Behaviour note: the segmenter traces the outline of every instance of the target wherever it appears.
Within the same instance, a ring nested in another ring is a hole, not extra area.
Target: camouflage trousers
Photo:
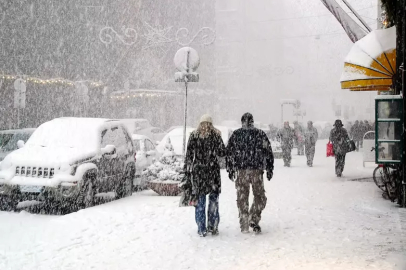
[[[335,167],[336,175],[341,175],[344,169],[345,164],[345,160],[346,154],[335,154]]]
[[[302,143],[298,143],[297,146],[297,151],[298,149],[297,155],[304,155],[304,151],[305,145]]]
[[[252,223],[258,224],[261,219],[261,214],[265,207],[267,202],[267,198],[265,195],[264,183],[263,178],[263,170],[240,170],[237,174],[237,178],[235,183],[237,191],[237,204],[239,212],[239,217],[240,227],[242,231],[249,229],[249,224]],[[253,194],[254,198],[250,210],[249,207],[249,200],[250,186],[252,185]]]
[[[290,166],[291,161],[292,157],[291,153],[292,151],[293,150],[289,147],[286,147],[282,146],[282,153],[283,159],[285,166],[288,165]]]
[[[307,164],[308,166],[312,166],[313,165],[313,161],[315,153],[315,145],[311,144],[306,144],[305,147],[305,152],[307,159]]]

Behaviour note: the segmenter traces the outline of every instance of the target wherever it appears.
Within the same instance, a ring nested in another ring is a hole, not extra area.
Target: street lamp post
[[[185,84],[184,114],[183,140],[182,154],[186,157],[186,133],[187,119],[188,97],[188,82],[199,82],[199,75],[195,72],[199,66],[200,62],[200,59],[198,55],[197,51],[190,47],[184,47],[179,49],[175,55],[174,59],[174,63],[178,71],[175,74],[175,82],[184,82]]]
[[[283,106],[287,104],[293,105],[295,109],[299,109],[300,105],[300,101],[296,99],[283,99],[279,102],[281,102],[281,123],[283,127]]]

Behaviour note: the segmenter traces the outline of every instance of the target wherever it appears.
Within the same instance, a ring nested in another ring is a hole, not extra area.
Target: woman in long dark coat
[[[220,220],[219,211],[219,195],[221,191],[221,185],[220,166],[218,158],[225,156],[226,152],[225,146],[221,137],[221,132],[213,127],[212,118],[208,115],[203,115],[200,121],[199,127],[195,131],[191,133],[188,143],[185,161],[185,173],[190,174],[192,181],[192,193],[197,199],[197,204],[195,207],[195,217],[198,228],[198,234],[203,237],[207,236],[207,232],[211,232],[213,235],[218,234],[218,225]],[[208,225],[206,229],[206,195],[209,195],[208,216]]]

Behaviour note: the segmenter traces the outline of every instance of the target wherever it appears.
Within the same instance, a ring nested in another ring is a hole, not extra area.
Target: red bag
[[[327,145],[327,157],[334,157],[333,144],[329,141]]]

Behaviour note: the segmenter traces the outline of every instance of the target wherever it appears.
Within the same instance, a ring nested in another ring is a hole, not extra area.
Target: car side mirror
[[[20,148],[24,147],[25,143],[23,140],[19,140],[18,142],[17,140],[17,146],[19,150]]]
[[[116,147],[113,145],[107,145],[103,148],[101,148],[101,151],[102,155],[112,155],[116,153]]]

